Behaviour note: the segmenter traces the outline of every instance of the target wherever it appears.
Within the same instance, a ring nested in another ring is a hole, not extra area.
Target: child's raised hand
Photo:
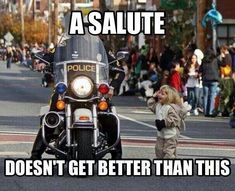
[[[154,98],[157,98],[158,92],[157,90],[153,95]]]

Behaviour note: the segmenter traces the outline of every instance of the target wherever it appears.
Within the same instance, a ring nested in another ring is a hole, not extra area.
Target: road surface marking
[[[23,144],[33,144],[33,141],[27,141],[29,142],[25,141],[24,142],[18,141],[2,141],[4,142],[0,141],[0,145],[10,145]]]
[[[118,114],[118,116],[124,119],[131,121],[135,123],[149,127],[156,130],[156,127],[147,123],[143,122],[137,120],[120,114]],[[192,138],[182,135],[179,136],[185,139],[190,139]]]
[[[192,142],[197,141],[212,142],[235,142],[235,139],[211,139],[195,138],[190,138],[191,143]],[[136,140],[140,140],[155,141],[156,139],[156,137],[142,136],[120,136],[125,139]],[[184,140],[186,139],[179,139],[183,141]],[[186,140],[188,140],[187,138]]]
[[[216,123],[214,122],[219,123],[227,123],[229,126],[229,119],[222,119],[224,120],[218,119],[208,119],[204,118],[206,119],[198,118],[186,118],[186,120],[184,121],[189,122],[187,121],[192,122],[205,122],[209,123],[207,122],[212,123]]]
[[[189,121],[196,122],[198,121],[203,122],[210,122],[215,123],[213,122],[223,123],[227,123],[229,119],[227,118],[220,119],[218,118],[212,118],[214,119],[209,118],[209,119],[204,117],[204,116],[198,116],[194,117],[187,117],[185,121]],[[131,111],[131,113],[138,114],[153,114],[153,112],[146,110],[133,110],[135,111]],[[202,117],[204,118],[202,119],[201,117]]]
[[[27,155],[28,157],[29,153],[25,152],[11,152],[7,151],[5,152],[0,152],[0,156],[23,156]]]
[[[27,131],[28,132],[24,131],[0,131],[0,135],[1,133],[6,134],[23,134],[28,135],[26,134],[31,135],[37,135],[37,132],[33,132]]]
[[[130,113],[143,114],[153,114],[153,112],[149,111],[145,111],[135,110],[137,111],[133,111]]]
[[[214,142],[218,143],[222,142],[235,143],[235,139],[212,139],[194,138],[190,138],[190,142],[192,143],[199,142],[205,142],[209,143]],[[37,135],[37,132],[27,131],[0,131],[0,135],[4,135],[8,136],[15,135],[21,136],[22,135],[31,137],[30,136],[36,137],[34,136]],[[156,139],[156,137],[142,136],[132,136],[124,135],[120,137],[123,139],[134,140],[139,141],[137,140],[146,141],[155,141]],[[180,141],[188,141],[189,138],[183,138],[186,136],[182,136],[182,138],[180,138]],[[0,139],[0,144],[4,144],[8,142],[11,143],[15,141],[1,141]],[[32,141],[24,142],[26,141],[24,141],[20,142],[23,143],[28,143]],[[142,122],[140,123],[142,123],[146,124],[146,123]],[[149,126],[152,126],[148,124],[147,124]],[[155,128],[154,125],[153,127]],[[140,131],[142,131],[141,129]]]
[[[210,151],[208,150],[215,151],[235,151],[235,148],[215,148],[207,147],[209,148],[203,147],[191,147],[179,146],[177,147],[181,150],[206,150]],[[123,147],[132,148],[155,148],[155,145],[143,145],[139,146],[141,145],[124,144],[123,143]]]

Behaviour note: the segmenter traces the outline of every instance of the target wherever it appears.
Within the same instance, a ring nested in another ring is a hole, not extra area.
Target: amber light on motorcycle
[[[107,94],[108,93],[110,88],[109,87],[107,84],[100,84],[98,90],[101,94]]]
[[[105,101],[101,101],[98,105],[99,110],[104,111],[108,109],[108,103]]]
[[[58,100],[56,104],[56,108],[59,110],[63,110],[65,107],[65,102],[62,100]]]

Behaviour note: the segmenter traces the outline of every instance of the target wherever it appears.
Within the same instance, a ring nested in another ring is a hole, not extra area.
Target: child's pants
[[[162,159],[164,158],[168,159],[169,158],[176,158],[176,149],[178,141],[178,135],[176,135],[173,137],[168,139],[160,138],[162,137],[157,137],[156,145],[155,146],[155,150],[156,158]]]

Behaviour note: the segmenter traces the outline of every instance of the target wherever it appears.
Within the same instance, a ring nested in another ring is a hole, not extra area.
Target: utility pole
[[[21,22],[21,35],[22,39],[21,43],[22,47],[24,46],[25,42],[25,37],[24,32],[25,34],[24,21],[24,15],[23,4],[23,0],[20,0],[20,8]]]
[[[72,12],[75,8],[75,0],[70,0],[70,8]]]
[[[212,44],[213,50],[216,55],[217,38],[216,25],[215,26],[213,22],[212,25],[212,39],[213,37]],[[216,0],[213,0],[213,3],[216,7]]]
[[[54,44],[56,44],[58,39],[56,38],[58,38],[57,33],[58,35],[58,4],[59,0],[54,0],[54,41],[53,39]]]
[[[102,13],[107,9],[106,6],[106,1],[104,0],[99,0],[99,8],[101,13]],[[110,39],[109,36],[110,35],[103,35],[102,38],[104,41],[108,41]]]
[[[32,4],[33,2],[33,21],[35,21],[35,0],[33,0]]]
[[[99,0],[100,11],[103,13],[105,10],[106,12],[107,7],[106,6],[106,1],[104,0]]]
[[[48,0],[48,13],[49,11],[48,16],[48,44],[50,44],[52,40],[51,34],[52,22],[52,13],[51,0]]]
[[[202,50],[203,52],[205,49],[205,43],[206,33],[205,28],[204,30],[201,24],[201,22],[203,18],[205,13],[206,7],[207,4],[205,0],[197,0],[197,39],[196,37],[197,41],[197,44],[198,48]]]
[[[160,57],[162,46],[162,42],[160,34],[159,36],[158,34],[154,40],[154,44],[153,46],[158,56],[159,59]],[[160,8],[160,0],[152,0],[154,1],[152,2],[154,6],[155,4],[155,6],[157,10]]]

